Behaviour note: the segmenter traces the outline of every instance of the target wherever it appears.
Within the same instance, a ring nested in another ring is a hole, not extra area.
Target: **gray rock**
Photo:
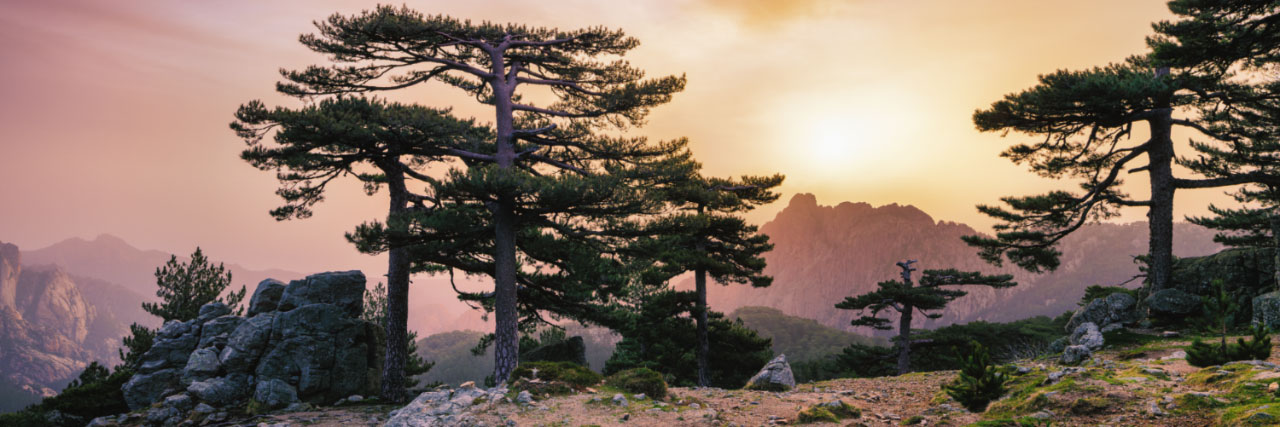
[[[195,403],[193,399],[188,394],[183,393],[167,396],[164,400],[164,406],[176,408],[180,411],[185,412],[191,409]]]
[[[1130,324],[1139,321],[1142,316],[1136,309],[1136,299],[1126,293],[1114,293],[1104,298],[1095,299],[1076,311],[1066,325],[1066,332],[1072,332],[1080,325],[1086,323],[1093,323],[1097,325],[1106,326],[1113,323]]]
[[[1056,383],[1064,377],[1071,374],[1083,372],[1085,371],[1085,369],[1076,367],[1070,367],[1058,371],[1050,372],[1047,376],[1045,383],[1046,385]],[[1046,397],[1050,396],[1050,393],[1058,393],[1056,392],[1045,393]]]
[[[45,414],[45,420],[54,425],[81,425],[85,424],[84,418],[57,410],[53,410]]]
[[[214,413],[217,409],[205,403],[200,403],[195,406],[192,412],[199,415],[206,415]]]
[[[180,385],[181,371],[177,369],[164,369],[148,373],[136,373],[122,387],[122,392],[127,404],[132,411],[144,408],[166,396],[181,391]]]
[[[226,345],[219,356],[222,366],[229,372],[250,372],[256,366],[266,347],[271,337],[272,327],[276,313],[263,313],[249,318],[239,324],[229,337]]]
[[[219,301],[213,301],[215,302],[208,303],[200,307],[198,315],[196,319],[196,325],[202,325],[206,322],[215,318],[230,314],[232,311],[230,307]]]
[[[1253,312],[1252,324],[1261,324],[1273,330],[1280,329],[1280,291],[1276,291],[1257,296],[1252,300]]]
[[[373,368],[380,364],[378,339],[369,335],[373,327],[363,321],[345,316],[342,308],[329,304],[311,304],[285,312],[278,313],[272,327],[272,346],[257,364],[256,374],[260,381],[268,379],[282,379],[296,385],[299,398],[315,404],[326,404],[352,394],[376,392],[381,377]]]
[[[629,404],[627,400],[623,394],[619,393],[613,396],[612,401],[615,405],[622,406],[626,406]]]
[[[277,409],[286,407],[298,401],[297,393],[293,386],[279,379],[272,379],[258,382],[254,395],[254,399],[271,409]]]
[[[642,400],[646,399],[647,396],[643,393],[641,393],[633,395],[633,398],[637,400]]]
[[[278,306],[278,311],[285,312],[301,307],[314,304],[331,304],[339,307],[346,311],[349,316],[358,318],[362,314],[363,308],[363,299],[365,288],[365,276],[358,270],[343,272],[330,272],[311,275],[301,280],[292,281],[285,289]]]
[[[201,333],[197,348],[204,348],[213,347],[220,351],[225,346],[228,341],[230,335],[245,319],[232,315],[225,315],[210,320],[204,323],[201,328]]]
[[[1087,346],[1081,345],[1073,345],[1067,347],[1063,354],[1061,361],[1063,364],[1074,365],[1089,359],[1092,355],[1090,350]]]
[[[1100,349],[1104,344],[1104,339],[1102,334],[1097,325],[1091,322],[1087,322],[1079,325],[1071,334],[1069,341],[1072,346],[1085,346],[1092,350]]]
[[[194,382],[187,388],[187,392],[201,401],[216,407],[224,407],[247,398],[252,390],[250,382],[251,377],[245,374],[231,374],[225,377],[220,377]]]
[[[112,416],[104,416],[95,418],[88,423],[85,427],[107,427],[119,425],[117,424],[116,417]]]
[[[516,399],[517,403],[522,404],[532,404],[534,401],[531,394],[526,390],[523,390],[517,395]]]
[[[473,388],[461,388],[457,390],[444,389],[422,393],[406,406],[391,412],[391,417],[384,426],[405,427],[473,425],[477,425],[470,413],[479,408],[485,408],[501,399],[508,390],[500,387],[485,391]],[[482,401],[479,397],[486,397]]]
[[[1152,314],[1161,315],[1173,315],[1180,316],[1194,313],[1199,311],[1202,304],[1201,299],[1197,296],[1178,289],[1171,288],[1157,291],[1153,293],[1145,299],[1145,303]]]
[[[274,279],[267,279],[260,282],[254,292],[251,298],[246,315],[248,317],[252,317],[259,314],[269,312],[276,311],[280,300],[286,287],[284,283]]]
[[[183,381],[189,384],[192,382],[207,379],[217,375],[221,366],[219,360],[218,354],[216,350],[212,348],[202,348],[191,353],[183,370]]]
[[[791,369],[786,360],[785,354],[781,354],[769,362],[756,374],[749,380],[745,388],[750,389],[773,390],[787,391],[795,388],[795,380]]]
[[[1124,329],[1124,326],[1119,323],[1113,323],[1100,328],[1100,332],[1105,334],[1106,333],[1118,330]]]
[[[180,411],[175,408],[169,407],[160,407],[149,410],[146,415],[146,420],[148,424],[156,426],[176,426],[181,419],[182,415]]]

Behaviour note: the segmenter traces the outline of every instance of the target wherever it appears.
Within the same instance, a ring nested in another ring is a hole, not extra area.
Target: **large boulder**
[[[795,387],[795,380],[791,369],[789,365],[786,361],[785,354],[778,356],[769,362],[755,375],[749,380],[745,388],[757,390],[782,391],[788,391]]]
[[[215,318],[227,315],[232,313],[231,308],[224,303],[216,300],[215,302],[207,303],[200,307],[196,321],[196,325],[201,325]]]
[[[1253,316],[1252,320],[1255,325],[1260,324],[1269,328],[1273,331],[1280,330],[1280,291],[1276,291],[1257,296],[1252,300]]]
[[[191,354],[186,365],[183,370],[183,381],[189,384],[195,381],[199,381],[213,377],[217,375],[221,367],[217,351],[212,348],[203,348],[195,351]]]
[[[245,320],[241,317],[232,315],[224,315],[208,321],[202,325],[200,339],[196,347],[200,349],[213,347],[220,351],[227,343],[230,335]]]
[[[1198,312],[1201,308],[1202,303],[1200,297],[1176,288],[1158,290],[1145,299],[1145,303],[1152,314],[1167,316],[1179,316],[1191,314]]]
[[[278,311],[285,312],[304,306],[315,304],[329,304],[342,308],[351,317],[359,318],[362,313],[365,284],[365,276],[358,269],[353,271],[320,273],[309,276],[304,279],[292,281],[285,289],[278,306]]]
[[[1141,319],[1141,314],[1136,309],[1136,299],[1127,293],[1117,292],[1102,298],[1096,298],[1075,312],[1066,325],[1066,332],[1072,332],[1080,325],[1086,323],[1093,323],[1100,328],[1116,323],[1124,325],[1134,323]]]
[[[182,391],[180,380],[182,373],[181,369],[165,369],[147,373],[135,373],[122,387],[122,392],[127,404],[132,411],[144,408],[166,396],[174,394]]]
[[[1079,325],[1072,333],[1069,338],[1069,343],[1074,346],[1084,346],[1092,350],[1100,349],[1104,344],[1104,338],[1100,330],[1096,324],[1090,322]]]
[[[194,382],[185,390],[192,396],[203,402],[215,407],[223,407],[248,398],[252,391],[251,376],[237,373],[222,377],[211,378],[203,381]]]
[[[275,379],[285,380],[297,386],[299,398],[314,403],[329,403],[353,394],[368,394],[370,367],[378,364],[372,359],[375,354],[370,348],[374,341],[368,334],[367,322],[343,316],[344,309],[332,304],[312,304],[284,312],[278,313],[272,327],[272,346],[259,362],[256,373],[260,381]]]
[[[261,313],[276,311],[280,300],[286,288],[286,284],[274,279],[266,279],[259,283],[252,296],[245,316],[251,317]]]
[[[1075,365],[1091,358],[1092,354],[1091,350],[1087,347],[1082,345],[1067,346],[1060,361],[1064,364],[1071,365]]]
[[[257,383],[253,399],[270,409],[277,409],[286,407],[298,401],[297,393],[294,387],[282,380],[278,379],[269,379],[271,380],[260,381]]]
[[[447,389],[431,391],[422,393],[406,406],[391,412],[391,417],[384,426],[388,427],[417,427],[477,425],[472,415],[505,400],[508,389],[501,387],[485,390],[469,386],[464,386],[454,390]]]
[[[226,345],[219,356],[222,366],[229,372],[249,372],[253,370],[265,349],[271,336],[272,327],[276,314],[275,312],[267,312],[251,317],[238,325],[229,337]]]

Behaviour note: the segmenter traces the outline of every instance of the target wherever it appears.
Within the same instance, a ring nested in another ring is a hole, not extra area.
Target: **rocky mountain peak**
[[[66,337],[78,343],[84,340],[89,331],[89,326],[96,314],[94,309],[86,300],[75,283],[61,267],[52,267],[47,269],[30,269],[22,274],[18,282],[16,292],[16,304],[24,319],[32,323],[50,326]]]
[[[16,310],[15,300],[17,284],[21,271],[21,255],[16,245],[0,242],[0,307],[7,307]]]

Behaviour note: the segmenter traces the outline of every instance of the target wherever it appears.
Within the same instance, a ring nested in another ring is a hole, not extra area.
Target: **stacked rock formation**
[[[376,394],[379,389],[383,359],[382,331],[375,324],[361,320],[366,277],[359,271],[317,273],[288,284],[269,279],[259,284],[251,299],[245,317],[233,315],[224,303],[211,303],[201,307],[198,318],[187,322],[169,321],[160,328],[152,348],[144,354],[139,370],[123,388],[125,398],[131,409],[144,408],[156,402],[181,401],[222,407],[240,404],[252,399],[267,409],[280,408],[301,401],[317,404],[329,404],[347,396]]]

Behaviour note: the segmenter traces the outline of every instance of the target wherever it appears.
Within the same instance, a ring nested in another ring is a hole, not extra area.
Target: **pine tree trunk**
[[[408,356],[406,352],[408,299],[410,274],[409,267],[410,261],[404,248],[400,247],[392,247],[388,254],[387,290],[384,325],[386,336],[386,346],[382,380],[381,396],[385,400],[392,402],[400,402],[406,398],[404,372]],[[407,210],[408,197],[402,172],[397,174],[393,168],[385,171],[388,176],[389,187],[391,198],[387,226],[395,228],[395,232],[404,232],[404,223],[393,218]]]
[[[1165,110],[1157,117],[1149,120],[1151,136],[1148,150],[1150,186],[1150,204],[1148,213],[1149,229],[1149,254],[1148,275],[1152,292],[1172,287],[1171,281],[1173,258],[1172,252],[1173,240],[1173,208],[1175,187],[1173,182],[1172,167],[1174,153],[1171,135],[1172,124],[1171,111]]]
[[[494,378],[497,383],[503,383],[508,380],[517,363],[519,351],[518,345],[517,276],[515,232],[517,228],[513,194],[500,194],[492,207],[495,241],[494,307],[495,317],[495,367]],[[495,155],[498,167],[506,172],[514,172],[515,153],[512,96],[516,82],[506,82],[504,77],[498,77],[492,84],[494,91],[494,102],[496,113],[495,127],[497,132],[497,151]],[[500,54],[493,54],[495,74],[502,76],[506,69]]]
[[[709,364],[708,360],[709,352],[708,321],[706,270],[700,268],[695,271],[695,279],[697,298],[697,311],[696,315],[697,331],[697,347],[696,352],[697,374],[697,382],[700,387],[709,387]],[[701,250],[701,242],[698,249]]]
[[[914,308],[912,305],[904,305],[904,309],[900,316],[898,342],[898,350],[897,365],[898,375],[902,375],[910,372],[910,331]]]
[[[1280,207],[1272,208],[1272,212],[1269,218],[1273,241],[1275,246],[1273,250],[1273,278],[1275,282],[1277,291],[1280,291]]]

